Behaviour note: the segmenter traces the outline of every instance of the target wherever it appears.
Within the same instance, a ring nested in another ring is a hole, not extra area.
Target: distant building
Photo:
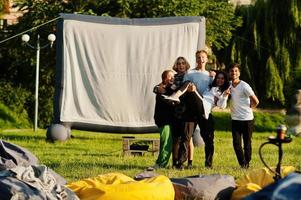
[[[252,0],[229,0],[229,2],[234,4],[235,5],[248,5],[252,3]]]

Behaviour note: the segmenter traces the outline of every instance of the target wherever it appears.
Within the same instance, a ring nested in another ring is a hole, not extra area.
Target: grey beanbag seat
[[[9,169],[18,166],[18,165],[25,166],[35,165],[38,164],[38,158],[29,151],[17,145],[1,140],[0,141],[0,170]]]
[[[233,176],[227,175],[223,175],[216,174],[212,175],[201,175],[193,176],[182,178],[171,178],[175,191],[175,200],[186,199],[195,199],[193,200],[200,199],[205,200],[226,199],[230,199],[233,191],[235,187],[235,181]]]
[[[58,199],[71,200],[79,200],[75,193],[69,189],[62,185],[57,182],[55,178],[46,166],[35,166],[30,166],[26,167],[20,166],[15,167],[8,170],[4,170],[0,171],[0,200],[9,200],[13,199],[24,200],[32,199],[39,200],[54,200]]]
[[[20,166],[27,167],[33,165],[38,165],[39,163],[38,159],[36,156],[26,149],[17,145],[1,140],[0,141],[0,173],[2,169],[3,170],[10,169]],[[67,182],[64,178],[49,168],[49,172],[53,175],[58,183],[62,185],[66,184]]]

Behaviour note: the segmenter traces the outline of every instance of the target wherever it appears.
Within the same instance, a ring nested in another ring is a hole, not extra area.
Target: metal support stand
[[[36,50],[36,71],[35,90],[35,104],[34,123],[34,131],[37,132],[38,126],[38,98],[39,90],[39,76],[40,54],[40,50],[50,46],[52,47],[53,43],[54,42],[56,38],[54,34],[50,34],[48,37],[49,43],[46,44],[42,46],[40,44],[40,36],[38,33],[37,37],[36,46],[34,46],[28,43],[28,42],[30,39],[29,35],[25,34],[23,35],[22,36],[22,41],[25,42],[26,45],[35,50]]]

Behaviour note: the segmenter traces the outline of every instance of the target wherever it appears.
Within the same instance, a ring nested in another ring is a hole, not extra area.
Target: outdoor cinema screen
[[[176,17],[129,19],[71,14],[61,14],[57,28],[57,58],[55,108],[54,123],[61,123],[72,128],[87,130],[93,130],[105,132],[153,132],[157,130],[153,120],[155,101],[155,95],[152,88],[161,81],[161,73],[167,69],[171,69],[177,57],[185,56],[193,69],[195,65],[195,51],[205,48],[205,17]]]

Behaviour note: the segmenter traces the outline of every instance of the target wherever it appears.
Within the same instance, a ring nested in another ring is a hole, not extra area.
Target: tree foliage
[[[34,101],[35,81],[36,51],[21,43],[21,37],[16,37],[0,45],[0,62],[1,70],[0,79],[5,81],[14,88],[14,92],[18,99],[23,99],[22,104],[23,111],[18,110],[17,113],[28,113],[29,118],[33,121],[34,117]],[[26,1],[19,1],[18,7],[25,12],[24,16],[20,19],[18,24],[11,26],[9,26],[7,31],[0,34],[0,40],[14,35],[38,26],[58,16],[58,13],[65,10],[68,11],[63,3],[57,3],[60,1],[39,1],[30,0]],[[52,109],[54,89],[55,53],[55,49],[42,49],[40,52],[40,66],[39,109],[39,123],[40,127],[44,127],[51,122],[53,114],[53,107]],[[55,22],[32,30],[33,31],[27,33],[31,38],[29,42],[31,45],[36,46],[36,38],[39,33],[41,40],[41,45],[48,44],[47,38],[48,34],[55,32],[56,24]],[[1,98],[1,102],[7,105],[11,108],[14,104],[14,102],[8,98]],[[0,88],[0,94],[4,96],[7,92],[4,88]],[[18,87],[22,87],[26,92],[18,93]]]
[[[0,33],[0,40],[21,32],[28,30],[33,30],[28,33],[31,37],[30,44],[35,45],[37,34],[39,34],[43,44],[47,43],[47,35],[56,31],[56,22],[46,23],[59,16],[59,13],[75,13],[104,16],[108,16],[126,18],[146,18],[176,16],[204,16],[206,19],[206,40],[207,44],[215,49],[219,49],[226,46],[229,42],[232,36],[232,31],[236,29],[241,23],[241,18],[235,16],[235,8],[225,0],[149,0],[145,1],[135,0],[72,0],[68,1],[54,0],[41,1],[39,0],[17,0],[15,5],[24,11],[24,15],[20,20],[18,24],[9,27],[9,33]],[[22,38],[18,37],[8,41],[4,44],[0,44],[0,61],[1,71],[0,78],[10,83],[11,85],[20,86],[25,90],[31,93],[31,96],[24,96],[26,99],[26,109],[31,119],[33,119],[34,113],[35,67],[36,58],[35,51],[25,46],[20,45]],[[44,127],[51,123],[53,112],[53,106],[55,78],[55,49],[41,49],[40,70],[39,105],[39,126]],[[0,89],[0,93],[5,91]],[[38,28],[32,29],[34,27]],[[3,103],[8,104],[8,102]]]
[[[9,0],[0,0],[0,17],[1,15],[1,14],[8,13],[9,13],[9,8],[10,4]]]
[[[84,6],[82,3],[81,11],[93,13],[100,16],[107,16],[127,18],[150,18],[157,17],[180,16],[204,16],[206,19],[206,41],[208,46],[217,49],[219,49],[227,45],[232,36],[232,31],[241,25],[242,21],[241,18],[236,16],[234,7],[225,0],[192,0],[188,1],[184,0],[150,0],[146,1],[134,0],[89,0]]]
[[[236,62],[242,63],[242,75],[244,79],[254,84],[254,88],[262,101],[274,103],[289,106],[290,102],[290,98],[297,88],[301,88],[301,82],[296,82],[301,79],[300,62],[301,53],[300,49],[301,27],[301,2],[298,0],[287,1],[279,0],[257,0],[255,4],[251,6],[237,8],[237,14],[243,16],[244,25],[236,31],[232,40],[224,53],[224,59],[225,63]]]

